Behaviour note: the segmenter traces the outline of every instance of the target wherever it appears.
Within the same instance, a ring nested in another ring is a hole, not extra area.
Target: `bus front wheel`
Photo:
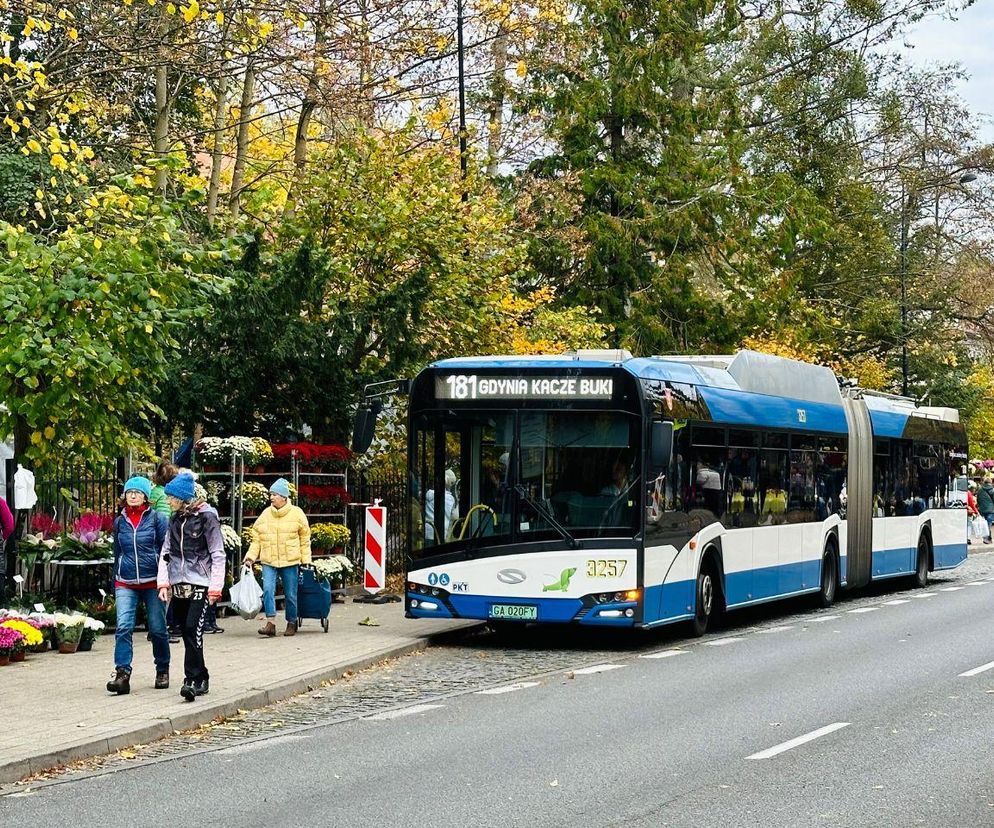
[[[696,593],[695,612],[691,625],[693,636],[700,637],[706,633],[715,611],[718,598],[717,593],[717,585],[715,580],[713,568],[705,564],[699,571],[696,584]]]
[[[916,568],[912,581],[913,586],[917,588],[923,588],[927,586],[929,581],[929,560],[931,548],[929,536],[923,532],[919,539],[917,551]]]

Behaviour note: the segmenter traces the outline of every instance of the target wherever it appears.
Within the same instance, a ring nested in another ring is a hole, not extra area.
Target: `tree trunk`
[[[168,174],[165,162],[168,152],[169,106],[167,68],[165,62],[160,62],[155,68],[155,98],[156,114],[154,128],[154,148],[155,154],[160,163],[157,169],[156,186],[161,195],[165,196]]]
[[[289,189],[284,214],[290,216],[294,215],[296,195],[303,181],[306,164],[308,140],[307,134],[314,113],[317,107],[320,92],[318,79],[321,61],[324,55],[325,35],[325,21],[326,5],[325,0],[320,0],[315,20],[315,36],[314,57],[306,91],[297,122],[294,147],[294,161],[293,176]]]
[[[254,58],[249,57],[244,75],[239,116],[239,123],[236,146],[236,157],[229,199],[229,210],[232,220],[238,219],[240,208],[240,198],[247,158],[249,127],[255,84]]]
[[[368,0],[360,0],[360,16],[361,22],[359,68],[359,122],[368,130],[372,128],[374,108],[373,103],[373,91],[371,85],[371,81],[373,73],[370,43],[370,33]]]
[[[487,174],[492,177],[496,175],[503,134],[503,114],[507,85],[505,74],[507,65],[508,49],[508,35],[503,22],[500,23],[493,45],[492,52],[494,67],[491,88],[491,101],[488,118]]]
[[[213,227],[216,214],[220,185],[221,167],[223,156],[224,130],[227,104],[228,76],[225,72],[227,67],[223,66],[218,82],[216,92],[217,98],[213,122],[213,142],[212,159],[207,206],[207,217],[209,226]]]

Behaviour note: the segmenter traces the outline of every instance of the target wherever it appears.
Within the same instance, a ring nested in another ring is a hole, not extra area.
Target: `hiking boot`
[[[168,689],[169,685],[169,675],[167,671],[157,671],[154,685],[154,689]]]
[[[287,622],[286,628],[283,634],[285,636],[294,636],[297,631],[297,622]]]
[[[113,678],[107,683],[106,688],[108,692],[120,695],[130,694],[130,673],[126,670],[117,667]]]
[[[200,682],[195,682],[193,685],[193,689],[195,696],[201,696],[209,693],[209,679],[205,679]]]
[[[181,697],[187,701],[193,701],[196,695],[193,684],[187,679],[185,679],[180,691]]]
[[[276,628],[274,622],[268,622],[258,629],[258,634],[262,636],[269,637],[274,637],[276,634]]]

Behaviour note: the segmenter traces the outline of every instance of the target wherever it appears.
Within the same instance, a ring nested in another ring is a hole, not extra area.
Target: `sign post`
[[[365,508],[364,559],[364,589],[372,595],[384,589],[385,583],[386,529],[386,508],[380,505],[378,499]]]

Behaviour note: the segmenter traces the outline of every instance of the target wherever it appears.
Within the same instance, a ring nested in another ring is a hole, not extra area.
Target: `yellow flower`
[[[31,647],[36,646],[42,643],[43,637],[41,633],[38,629],[24,621],[19,619],[6,619],[0,626],[4,626],[19,632],[24,637],[24,646]]]

